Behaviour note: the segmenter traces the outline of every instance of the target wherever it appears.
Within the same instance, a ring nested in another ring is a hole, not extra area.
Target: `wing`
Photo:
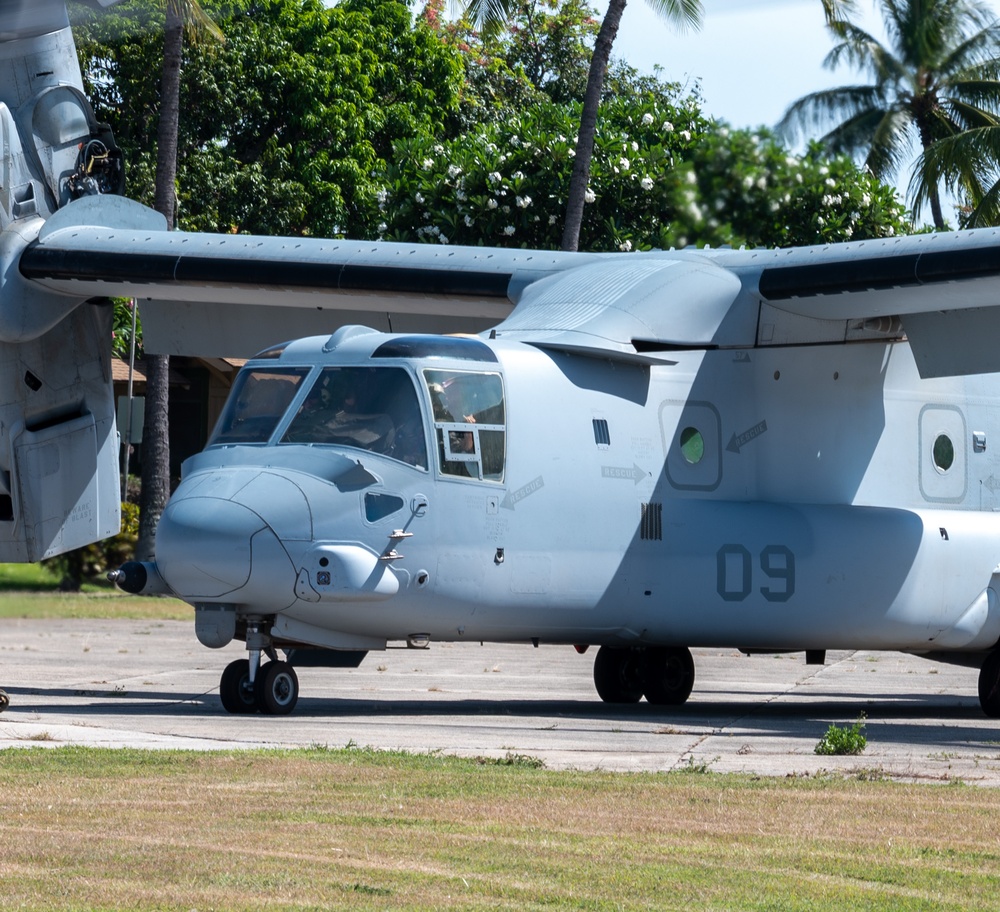
[[[1000,233],[991,229],[782,250],[657,252],[642,254],[597,254],[167,232],[161,218],[138,204],[116,197],[84,197],[58,210],[20,256],[20,274],[36,285],[78,301],[108,294],[140,298],[149,350],[203,356],[247,356],[269,344],[297,336],[329,333],[344,323],[361,322],[386,331],[479,331],[490,327],[540,345],[604,357],[657,361],[660,353],[690,347],[744,347],[862,341],[874,338],[908,339],[922,377],[1000,371],[1000,352],[989,342],[1000,325]]]

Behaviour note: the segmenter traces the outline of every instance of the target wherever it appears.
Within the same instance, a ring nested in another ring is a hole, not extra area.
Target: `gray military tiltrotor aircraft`
[[[288,713],[298,700],[297,665],[353,665],[392,642],[492,641],[596,646],[596,691],[609,703],[683,704],[694,684],[691,645],[803,651],[812,663],[834,648],[896,649],[980,667],[980,700],[987,715],[1000,716],[1000,358],[1000,233],[988,230],[781,251],[696,251],[603,255],[173,233],[156,214],[118,196],[120,157],[83,97],[65,13],[56,1],[23,6],[0,3],[0,125],[5,149],[0,202],[0,560],[33,560],[108,534],[118,527],[116,448],[110,381],[107,295],[141,298],[147,349],[186,354],[235,355],[256,345],[205,451],[191,459],[159,525],[156,562],[127,564],[113,576],[127,591],[172,594],[194,605],[197,637],[213,648],[241,639],[250,653],[222,673],[221,700],[230,712]],[[440,328],[477,335],[430,335]]]

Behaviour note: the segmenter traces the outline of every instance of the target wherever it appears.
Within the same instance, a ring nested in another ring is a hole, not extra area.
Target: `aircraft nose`
[[[273,532],[259,515],[244,506],[225,499],[210,497],[189,497],[169,502],[157,528],[156,563],[158,571],[171,589],[186,600],[219,599],[246,587],[255,566],[277,557],[276,576],[280,576],[281,560],[290,566],[288,558]]]

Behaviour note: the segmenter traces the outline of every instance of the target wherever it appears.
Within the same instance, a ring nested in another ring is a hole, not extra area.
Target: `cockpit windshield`
[[[280,369],[246,369],[240,372],[218,423],[208,445],[231,444],[237,443],[248,444],[267,443],[295,395],[303,379],[310,369],[303,367]]]
[[[443,474],[503,482],[505,457],[505,411],[503,383],[499,373],[492,372],[442,370],[424,370],[424,376],[433,408],[433,418],[439,453],[440,470]]]
[[[322,371],[309,391],[283,437],[281,443],[324,444],[354,447],[382,454],[420,468],[427,468],[426,446],[420,410],[413,381],[404,369],[390,367],[329,367]]]

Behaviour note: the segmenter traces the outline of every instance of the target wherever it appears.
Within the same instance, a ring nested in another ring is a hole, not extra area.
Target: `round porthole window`
[[[933,460],[937,469],[942,472],[946,472],[950,469],[954,462],[955,456],[954,447],[950,438],[944,434],[939,434],[934,442],[933,449]]]
[[[704,456],[705,446],[702,434],[696,429],[692,427],[687,427],[681,431],[679,440],[681,452],[685,460],[690,464],[696,464],[700,462]]]

